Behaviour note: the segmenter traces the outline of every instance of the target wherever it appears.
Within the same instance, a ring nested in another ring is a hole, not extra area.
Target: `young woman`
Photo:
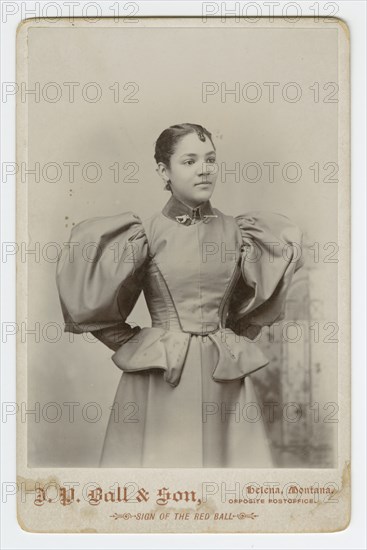
[[[104,442],[100,467],[272,467],[272,461],[261,412],[251,380],[251,373],[270,363],[254,340],[264,325],[270,325],[281,316],[293,274],[301,265],[300,251],[301,235],[299,228],[282,214],[253,212],[232,217],[213,207],[210,201],[216,182],[216,150],[210,133],[198,124],[179,124],[164,130],[156,142],[155,155],[157,170],[172,195],[161,211],[143,222],[135,213],[127,212],[109,217],[99,217],[80,222],[72,231],[70,242],[78,244],[64,248],[57,266],[57,283],[67,330],[75,333],[90,332],[114,351],[112,359],[123,372],[117,391]],[[151,316],[152,327],[131,327],[126,321],[142,290]],[[86,258],[85,250],[92,243],[98,243],[94,259]]]

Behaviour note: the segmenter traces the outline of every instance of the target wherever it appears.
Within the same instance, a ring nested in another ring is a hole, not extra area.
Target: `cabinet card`
[[[276,19],[142,17],[130,18],[27,20],[17,28],[17,246],[17,289],[17,440],[18,522],[24,530],[41,533],[225,533],[331,532],[345,529],[350,520],[350,291],[349,36],[342,20]]]

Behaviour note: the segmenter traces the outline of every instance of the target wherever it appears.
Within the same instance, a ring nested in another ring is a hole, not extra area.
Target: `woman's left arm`
[[[251,325],[259,328],[273,323],[283,315],[286,297],[294,275],[303,265],[302,246],[302,233],[299,227],[287,217],[281,214],[270,212],[251,212],[235,218],[241,232],[242,241],[241,258],[240,264],[242,277],[234,293],[229,313],[228,324],[236,333],[243,333]]]

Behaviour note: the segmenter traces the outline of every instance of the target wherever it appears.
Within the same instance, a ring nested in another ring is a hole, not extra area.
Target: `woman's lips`
[[[200,182],[195,184],[195,186],[202,185],[211,185],[211,182],[207,181],[203,182]]]

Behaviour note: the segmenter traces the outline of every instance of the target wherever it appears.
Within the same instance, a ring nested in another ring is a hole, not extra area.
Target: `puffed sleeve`
[[[90,332],[115,352],[125,342],[140,330],[140,327],[132,327],[125,322],[133,308],[141,292],[146,263],[148,258],[148,244],[145,232],[140,218],[131,212],[108,217],[98,217],[85,220],[78,224],[72,229],[70,239],[59,255],[56,272],[56,280],[65,326],[65,332],[81,333]]]
[[[281,214],[270,212],[251,212],[234,218],[240,229],[242,241],[240,264],[240,277],[233,294],[228,313],[227,324],[233,331],[251,338],[257,335],[262,326],[270,325],[284,316],[285,301],[294,274],[304,263],[302,255],[302,233],[299,227],[287,217]]]

